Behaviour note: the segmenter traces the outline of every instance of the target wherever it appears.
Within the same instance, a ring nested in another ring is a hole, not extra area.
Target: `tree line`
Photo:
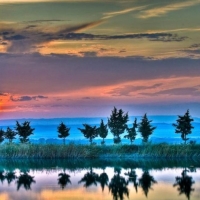
[[[78,128],[85,138],[89,140],[91,145],[93,141],[98,136],[102,139],[101,144],[105,144],[105,138],[107,137],[109,130],[113,135],[113,143],[117,144],[121,143],[121,134],[128,133],[123,137],[129,139],[131,144],[132,144],[139,132],[141,136],[143,143],[147,143],[150,135],[152,135],[156,127],[152,126],[152,120],[148,120],[147,114],[144,115],[139,123],[137,121],[137,117],[132,123],[130,128],[127,124],[129,120],[128,112],[126,113],[121,109],[118,110],[115,106],[108,119],[106,125],[102,119],[99,126],[92,126],[88,124],[83,124],[83,128]],[[29,143],[29,136],[32,135],[35,129],[30,127],[30,122],[26,121],[21,124],[16,120],[16,126],[13,131],[10,127],[7,127],[7,130],[0,129],[0,142],[4,142],[4,139],[8,139],[10,144],[16,137],[18,135],[21,143]],[[193,120],[190,115],[188,109],[183,116],[179,116],[175,123],[171,124],[175,127],[175,133],[180,134],[182,139],[186,144],[187,139],[188,141],[187,135],[192,133],[192,129],[194,128],[191,123]],[[65,144],[66,137],[70,136],[70,128],[62,122],[57,126],[58,137],[63,139],[63,143]]]

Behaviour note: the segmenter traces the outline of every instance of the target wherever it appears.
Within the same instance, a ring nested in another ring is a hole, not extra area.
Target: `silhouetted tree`
[[[114,143],[120,143],[121,141],[120,135],[123,134],[127,127],[128,117],[128,113],[124,114],[124,111],[121,109],[119,109],[119,112],[115,106],[114,109],[113,109],[109,119],[108,120],[108,126],[111,132],[114,136]]]
[[[69,135],[70,128],[68,128],[62,121],[61,125],[60,123],[58,127],[57,127],[59,135],[58,133],[58,137],[60,138],[63,138],[63,144],[65,144],[65,138],[69,136],[70,134]]]
[[[66,185],[70,183],[71,185],[70,177],[71,176],[65,173],[59,173],[58,176],[59,176],[58,181],[58,183],[61,187],[63,190],[66,186]]]
[[[0,142],[1,144],[4,140],[5,133],[2,128],[1,130],[0,128]]]
[[[131,128],[127,127],[126,129],[128,133],[128,135],[125,135],[124,138],[130,139],[131,145],[132,143],[135,139],[137,134],[136,132],[137,124],[137,119],[135,118],[133,125],[133,127]]]
[[[13,180],[14,180],[18,177],[15,175],[15,172],[7,172],[5,175],[5,177],[9,185]]]
[[[174,187],[178,186],[179,195],[184,194],[185,194],[188,200],[190,199],[191,192],[194,191],[194,187],[193,189],[192,186],[195,182],[191,179],[193,178],[187,175],[187,170],[185,170],[187,169],[183,170],[181,174],[182,176],[180,177],[176,177],[176,181],[174,185],[173,185]]]
[[[101,173],[98,179],[99,184],[100,183],[102,190],[103,192],[105,187],[107,185],[108,185],[109,178],[108,177],[107,173],[103,172],[104,173]]]
[[[78,183],[80,183],[85,182],[84,187],[87,187],[85,188],[89,187],[94,184],[96,187],[97,185],[97,181],[98,183],[99,178],[98,174],[97,174],[92,171],[92,167],[90,170],[90,172],[87,172],[84,176]]]
[[[11,129],[12,128],[7,127],[7,131],[5,133],[5,139],[8,139],[10,144],[11,142],[12,144],[12,140],[16,138],[14,137],[18,134],[16,132]]]
[[[104,125],[104,123],[102,119],[101,121],[100,126],[101,127],[97,128],[97,131],[98,135],[104,140],[100,143],[103,144],[105,143],[104,139],[107,137],[108,133],[107,124]]]
[[[192,129],[194,128],[191,124],[192,121],[195,121],[190,117],[189,112],[189,110],[187,110],[187,112],[183,115],[185,116],[178,116],[178,117],[177,121],[176,119],[177,123],[172,125],[176,128],[175,133],[181,134],[181,137],[184,141],[186,145],[186,143],[187,139],[188,141],[187,135],[192,133]]]
[[[34,177],[29,175],[27,172],[25,172],[21,174],[20,175],[17,179],[17,189],[18,191],[23,184],[25,190],[31,190],[31,184],[34,183],[35,183]]]
[[[153,127],[151,124],[152,120],[148,120],[146,113],[141,120],[141,123],[138,124],[138,132],[140,132],[142,137],[143,137],[143,142],[147,142],[149,137],[153,132],[156,128],[157,127]]]
[[[137,181],[137,176],[135,170],[131,169],[131,171],[127,173],[124,174],[128,176],[128,183],[132,182],[134,185],[134,187],[137,193],[138,182]]]
[[[19,136],[19,138],[21,142],[21,143],[25,143],[29,142],[28,136],[29,137],[32,133],[33,135],[33,131],[36,129],[32,128],[31,129],[30,122],[26,121],[23,123],[22,122],[22,126],[17,120],[16,122],[16,129]]]
[[[97,130],[96,126],[93,127],[87,124],[83,124],[83,125],[85,128],[84,129],[78,128],[83,134],[85,138],[89,139],[89,140],[92,145],[92,140],[96,137],[98,136]]]
[[[126,181],[124,177],[120,176],[120,170],[115,170],[115,174],[111,180],[109,184],[109,190],[112,194],[114,200],[118,200],[118,197],[121,200],[125,199],[124,198],[124,196],[125,194],[128,198],[129,196],[129,192],[127,186],[128,186],[128,182]]]
[[[147,197],[149,190],[149,189],[153,189],[151,188],[154,183],[157,183],[154,178],[154,177],[150,175],[148,171],[144,171],[141,178],[139,180],[139,187],[140,185],[142,189],[146,197]]]

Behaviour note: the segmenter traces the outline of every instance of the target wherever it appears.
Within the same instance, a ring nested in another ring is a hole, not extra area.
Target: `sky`
[[[185,113],[188,108],[193,116],[200,117],[200,29],[199,20],[200,0],[86,0],[0,0],[0,118],[42,118],[65,117],[90,117],[109,116],[114,106],[121,108],[130,115],[142,115],[146,113],[150,115],[180,115]]]

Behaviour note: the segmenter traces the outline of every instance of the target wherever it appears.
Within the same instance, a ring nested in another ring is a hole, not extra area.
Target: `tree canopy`
[[[102,119],[99,127],[98,129],[97,127],[97,131],[98,135],[104,140],[100,143],[103,144],[105,143],[104,139],[107,137],[108,133],[108,131],[107,124],[104,124],[103,120]]]
[[[4,140],[5,133],[2,128],[1,130],[0,128],[0,142],[1,144]]]
[[[156,128],[157,127],[153,127],[151,124],[152,120],[148,120],[147,115],[146,113],[141,120],[141,123],[139,123],[138,128],[138,132],[140,132],[143,139],[143,142],[147,142],[149,137],[153,132]]]
[[[132,144],[132,143],[135,139],[137,134],[136,131],[137,125],[138,127],[137,123],[137,119],[135,118],[133,125],[131,128],[127,127],[127,129],[126,129],[128,133],[128,134],[123,137],[126,138],[130,140],[131,144]]]
[[[127,127],[128,117],[128,113],[123,113],[125,112],[121,109],[117,110],[117,109],[115,106],[114,109],[113,109],[109,119],[108,120],[108,126],[111,132],[114,136],[114,143],[120,143],[121,141],[120,135],[123,134]]]
[[[58,134],[59,132],[58,136],[59,138],[63,138],[63,142],[65,145],[65,138],[69,136],[70,134],[69,135],[70,128],[68,128],[62,121],[57,128],[58,130]]]
[[[184,140],[185,144],[186,142],[189,138],[187,138],[187,135],[192,133],[192,129],[194,128],[191,123],[193,121],[194,121],[191,117],[189,113],[189,110],[187,110],[185,114],[182,116],[178,116],[178,119],[175,121],[178,123],[172,125],[177,129],[175,129],[175,133],[180,134],[181,134],[181,138]]]
[[[7,127],[7,129],[5,133],[5,138],[9,140],[9,143],[12,143],[12,140],[17,138],[14,137],[18,134],[9,127]]]
[[[78,128],[83,134],[85,138],[89,139],[89,140],[92,145],[92,140],[98,136],[98,134],[96,126],[93,126],[93,127],[87,124],[83,124],[84,128],[85,129]]]
[[[19,136],[19,138],[22,144],[23,143],[29,142],[29,141],[28,137],[34,133],[32,132],[36,129],[32,128],[31,129],[30,122],[26,121],[23,123],[22,122],[22,126],[17,120],[16,122],[16,126],[15,130],[16,129]]]

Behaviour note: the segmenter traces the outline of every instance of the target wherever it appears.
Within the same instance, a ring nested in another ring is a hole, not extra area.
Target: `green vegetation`
[[[69,135],[70,128],[69,128],[62,122],[57,128],[58,130],[58,134],[59,132],[58,136],[59,138],[63,138],[63,142],[65,146],[65,138],[69,136],[70,134]]]
[[[187,112],[183,115],[185,116],[178,116],[178,119],[176,120],[177,122],[177,124],[173,124],[174,127],[176,128],[175,133],[181,134],[181,137],[184,141],[186,145],[186,143],[187,139],[188,141],[187,135],[192,133],[192,131],[190,131],[194,128],[191,124],[192,121],[195,121],[190,117],[189,112],[189,110],[187,110]]]
[[[198,144],[193,145],[189,144],[174,145],[164,144],[153,144],[149,143],[141,145],[112,145],[108,146],[104,145],[92,145],[68,144],[64,145],[48,144],[40,145],[42,144],[18,144],[4,144],[0,145],[0,158],[7,158],[11,159],[20,158],[48,159],[69,158],[77,158],[75,159],[82,158],[171,158],[200,158],[200,145]]]
[[[120,135],[123,134],[127,127],[128,117],[128,113],[124,114],[124,111],[121,109],[119,109],[119,112],[115,106],[114,109],[113,109],[109,119],[108,120],[108,127],[109,127],[111,132],[114,136],[114,143],[118,144],[119,142],[120,144],[121,140]]]
[[[16,129],[18,136],[19,134],[19,138],[21,142],[21,143],[25,143],[29,142],[29,141],[28,137],[34,133],[32,132],[36,129],[32,128],[31,129],[30,122],[26,121],[23,123],[22,122],[22,126],[17,120],[16,125]]]
[[[152,120],[148,120],[147,115],[148,114],[145,114],[142,119],[141,121],[142,122],[138,124],[138,132],[140,132],[143,139],[143,143],[144,141],[145,143],[149,141],[148,140],[149,137],[153,132],[156,128],[157,127],[153,127],[150,123],[152,122]]]

